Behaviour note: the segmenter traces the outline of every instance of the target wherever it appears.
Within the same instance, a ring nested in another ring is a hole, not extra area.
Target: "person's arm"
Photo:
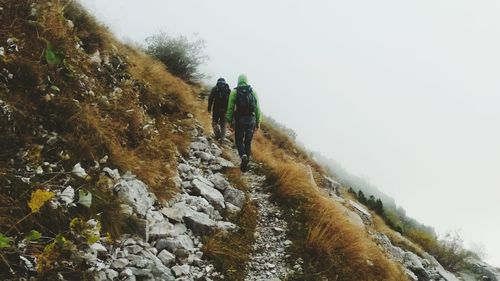
[[[210,113],[212,110],[214,102],[214,93],[215,88],[212,88],[208,101],[208,112]]]
[[[258,129],[260,126],[260,125],[262,117],[260,108],[258,99],[257,94],[256,92],[253,92],[254,96],[256,100],[255,117],[256,117],[257,127]]]
[[[236,90],[232,90],[229,96],[228,103],[228,105],[226,115],[226,121],[229,123],[231,123],[233,119],[234,110],[235,108]]]

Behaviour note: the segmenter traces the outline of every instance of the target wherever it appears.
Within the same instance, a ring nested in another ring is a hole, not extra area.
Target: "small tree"
[[[439,242],[440,246],[435,254],[439,262],[446,268],[453,271],[457,271],[465,267],[467,263],[467,259],[474,254],[463,247],[463,240],[460,235],[458,231],[446,233]]]
[[[357,198],[360,203],[365,204],[366,204],[367,200],[364,194],[360,189],[358,192]]]
[[[199,66],[205,62],[208,58],[204,53],[205,47],[205,42],[201,39],[196,39],[195,41],[191,41],[184,36],[172,37],[163,32],[159,32],[159,33],[149,37],[146,40],[146,53],[156,58],[165,64],[171,73],[190,83],[196,83],[205,76],[199,72]]]
[[[375,207],[374,208],[375,212],[381,216],[385,215],[384,214],[384,207],[382,202],[381,199],[377,199],[375,203]]]
[[[348,192],[353,195],[356,196],[357,196],[356,191],[351,187],[349,187]]]

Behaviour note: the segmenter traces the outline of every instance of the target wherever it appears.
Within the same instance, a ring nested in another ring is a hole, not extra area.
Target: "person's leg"
[[[250,158],[251,154],[251,146],[254,133],[255,129],[255,123],[253,122],[249,124],[247,124],[245,130],[245,137],[244,141],[245,151],[244,153]]]
[[[250,160],[251,145],[252,137],[253,137],[254,123],[244,123],[243,128],[244,135],[243,140],[243,155],[241,158],[241,163],[240,168],[242,172],[246,172],[248,169],[248,164]]]
[[[219,138],[218,137],[220,134],[220,128],[218,122],[219,117],[217,113],[217,112],[214,111],[212,115],[212,127],[214,132],[215,138]]]
[[[244,141],[244,129],[243,124],[242,124],[236,120],[235,125],[235,141],[239,156],[240,156],[240,158],[245,154]]]
[[[226,136],[226,124],[225,113],[220,115],[222,116],[219,123],[220,127],[220,139],[223,140]]]

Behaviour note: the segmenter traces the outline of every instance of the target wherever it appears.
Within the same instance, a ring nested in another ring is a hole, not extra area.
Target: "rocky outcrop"
[[[119,178],[115,186],[115,190],[118,194],[119,198],[125,203],[132,207],[136,213],[144,217],[149,209],[152,207],[156,199],[152,193],[148,191],[148,187],[141,181],[137,179],[131,173],[127,173],[120,178]],[[115,177],[117,175],[112,175]]]
[[[213,183],[209,181],[203,177],[197,176],[192,182],[192,189],[196,195],[200,195],[206,199],[215,206],[220,209],[222,209],[225,207],[224,202],[224,196],[216,189],[214,187]]]
[[[340,194],[340,187],[341,187],[340,183],[339,183],[333,179],[327,176],[324,176],[325,182],[325,187],[331,195],[333,194],[339,196]]]
[[[385,234],[379,233],[375,233],[373,236],[375,240],[388,254],[391,259],[403,265],[410,279],[416,281],[458,281],[459,279],[454,275],[446,270],[430,255],[426,254],[424,258],[418,256],[412,252],[403,250],[399,247],[393,245],[390,240]]]
[[[245,193],[242,191],[231,187],[227,187],[224,193],[224,198],[226,202],[231,204],[241,209],[242,208],[245,201]]]
[[[467,261],[469,265],[469,268],[460,273],[461,279],[465,281],[479,280],[492,281],[496,281],[500,280],[500,271],[492,266],[476,258],[471,257]]]

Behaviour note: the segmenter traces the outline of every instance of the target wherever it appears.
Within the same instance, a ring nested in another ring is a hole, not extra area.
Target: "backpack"
[[[219,112],[226,111],[227,107],[229,94],[230,92],[229,85],[225,84],[218,84],[213,88],[212,92],[211,97],[213,104],[213,110]]]
[[[219,101],[222,100],[227,100],[228,96],[230,92],[229,85],[227,84],[220,84],[216,86],[216,87],[218,94],[217,98]]]
[[[256,109],[257,102],[252,90],[251,86],[242,86],[236,88],[237,92],[236,97],[236,110],[239,116],[253,116]]]

